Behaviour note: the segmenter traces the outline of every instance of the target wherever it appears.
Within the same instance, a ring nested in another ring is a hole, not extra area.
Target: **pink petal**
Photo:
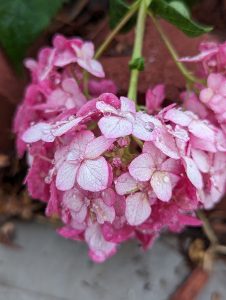
[[[101,195],[103,200],[105,204],[109,206],[113,206],[115,202],[116,198],[116,195],[113,189],[109,188],[108,188],[102,192]]]
[[[208,173],[210,169],[211,164],[209,156],[204,151],[196,149],[192,149],[191,151],[192,153],[192,157],[197,166],[200,171],[204,173]]]
[[[104,114],[109,114],[109,115],[111,114],[118,115],[118,112],[116,108],[111,105],[106,103],[103,101],[100,101],[96,102],[96,108],[101,112]]]
[[[130,112],[135,113],[136,111],[136,109],[135,102],[125,97],[120,97],[121,105],[121,111],[124,112]]]
[[[107,117],[103,117],[99,120],[98,125],[103,135],[108,138],[114,138],[123,137],[132,133],[133,127],[131,122],[124,118],[116,116],[105,116]]]
[[[195,163],[192,159],[188,157],[185,157],[183,158],[187,175],[192,184],[198,189],[202,189],[203,187],[203,181],[202,176]]]
[[[135,121],[133,125],[133,130],[132,134],[136,137],[144,141],[149,141],[153,140],[153,131],[155,127],[154,122],[154,117],[142,112],[138,112],[135,116]]]
[[[120,101],[118,98],[118,97],[111,93],[103,93],[103,94],[98,97],[98,98],[90,100],[85,104],[81,107],[77,113],[77,116],[91,116],[99,113],[99,111],[96,107],[96,106],[99,101],[101,102],[101,101],[112,106],[117,109],[120,108]]]
[[[54,126],[51,131],[52,133],[55,137],[60,136],[64,134],[73,128],[74,128],[81,122],[83,118],[79,117],[80,118],[71,118],[73,119],[66,122],[65,121],[62,125]]]
[[[115,217],[115,211],[113,207],[111,206],[106,205],[102,199],[100,198],[96,199],[94,199],[93,202],[92,208],[94,212],[95,213],[97,218],[97,222],[100,224],[104,224],[104,222],[108,222],[111,223],[114,221]]]
[[[181,110],[179,109],[173,108],[169,110],[168,110],[164,116],[165,119],[168,120],[172,121],[172,122],[181,126],[188,126],[191,121],[192,121],[192,118],[187,114]]]
[[[201,139],[191,134],[190,137],[190,142],[193,148],[195,148],[206,151],[211,152],[217,152],[216,145],[214,144],[217,144],[212,142],[212,141]]]
[[[50,133],[51,126],[50,124],[42,122],[40,122],[30,127],[30,128],[26,130],[22,136],[22,140],[26,143],[33,143],[38,141],[41,140],[48,142],[50,142],[54,141],[54,136]]]
[[[147,93],[146,94],[145,100],[146,102],[146,106],[149,113],[153,113],[155,111],[159,109],[165,97],[165,86],[162,84],[158,84],[160,85],[156,85],[153,89],[148,89]]]
[[[175,141],[174,137],[164,128],[163,128],[160,130],[158,135],[154,141],[155,146],[159,149],[166,155],[172,158],[177,159],[179,158],[179,156]]]
[[[71,226],[74,228],[78,228],[80,224],[81,225],[83,226],[83,222],[85,221],[87,214],[87,206],[84,202],[79,211],[75,212],[72,211],[71,214],[72,219],[71,220]]]
[[[77,181],[80,186],[85,190],[93,192],[103,191],[106,187],[107,188],[109,176],[108,162],[107,164],[106,160],[102,157],[99,158],[95,160],[88,160],[88,159],[83,161],[78,171],[77,177]]]
[[[103,236],[99,225],[96,223],[97,224],[93,224],[86,229],[85,234],[85,239],[89,246],[90,250],[89,254],[92,259],[96,262],[102,262],[112,255],[116,252],[116,244],[111,242],[106,241]]]
[[[84,42],[81,48],[81,50],[80,50],[83,55],[88,58],[92,58],[94,55],[94,44],[91,42]]]
[[[59,214],[59,202],[57,192],[57,190],[54,182],[52,182],[50,186],[50,197],[46,208],[45,213],[47,216],[51,216],[55,214],[55,215]]]
[[[212,55],[218,52],[218,48],[213,48],[211,49],[203,50],[202,52],[195,56],[191,57],[186,57],[180,58],[180,61],[185,62],[198,62],[203,60],[210,55]]]
[[[57,230],[58,234],[64,237],[65,238],[76,240],[81,240],[81,237],[79,236],[82,232],[84,230],[79,230],[66,226],[63,227]]]
[[[119,176],[115,181],[115,187],[116,191],[119,195],[123,195],[127,194],[132,193],[137,190],[138,187],[137,184],[136,180],[127,172]]]
[[[97,60],[91,59],[87,59],[79,58],[78,57],[77,62],[79,65],[81,67],[86,70],[93,75],[97,77],[101,78],[105,77],[105,74],[102,66]]]
[[[139,192],[134,194],[127,197],[126,200],[126,206],[125,215],[127,220],[129,224],[133,226],[137,226],[141,224],[145,221],[147,220],[151,213],[151,208],[146,195],[143,193]]]
[[[67,191],[63,194],[63,201],[62,203],[63,207],[68,209],[71,211],[78,212],[82,208],[84,201],[84,197],[82,193],[78,190],[75,188],[72,189]]]
[[[85,152],[85,158],[90,159],[94,159],[98,157],[108,150],[109,148],[115,140],[116,139],[107,139],[107,138],[103,136],[99,136],[87,144],[87,146]]]
[[[73,187],[75,183],[75,179],[79,164],[74,164],[66,162],[64,162],[60,167],[57,172],[56,181],[56,186],[59,190],[64,191],[69,190]]]
[[[117,94],[117,88],[115,84],[112,80],[105,79],[99,80],[94,80],[90,79],[88,85],[89,91],[92,96],[96,96],[97,97],[101,94],[106,92],[110,93]]]
[[[163,161],[167,158],[165,154],[158,149],[153,143],[154,142],[145,142],[142,149],[143,153],[147,153],[151,155],[152,157],[152,161],[154,161],[156,166],[162,165]]]
[[[86,150],[87,145],[93,140],[94,140],[94,135],[91,131],[87,130],[83,130],[83,131],[78,132],[74,139],[71,142],[69,146],[69,152],[68,150],[67,160],[69,160],[71,161],[79,159],[84,156],[84,154]]]
[[[182,171],[182,165],[180,160],[176,160],[171,158],[168,158],[168,159],[164,161],[161,165],[160,169],[162,170],[160,171],[164,171],[179,175]]]
[[[204,121],[200,120],[195,120],[191,122],[188,128],[189,128],[189,131],[195,136],[199,138],[204,139],[206,140],[214,143],[215,138],[215,134],[213,130],[211,129],[209,125],[205,124]]]
[[[172,186],[171,182],[170,177],[167,172],[159,171],[155,171],[152,176],[151,179],[151,185],[157,197],[162,201],[167,202],[171,199],[172,195]]]
[[[82,97],[83,99],[83,103],[87,102],[86,101],[86,97],[82,94],[77,82],[76,81],[75,79],[71,78],[67,78],[63,80],[62,85],[63,89],[68,93],[69,93],[75,97],[75,98],[79,96],[80,100],[81,100]]]
[[[155,167],[154,162],[151,155],[147,153],[144,153],[135,158],[130,164],[129,167],[129,171],[133,178],[140,181],[146,181],[150,180],[151,176],[155,169],[153,168]]]

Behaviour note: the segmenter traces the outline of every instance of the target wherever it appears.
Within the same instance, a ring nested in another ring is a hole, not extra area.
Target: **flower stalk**
[[[131,18],[136,12],[138,10],[139,4],[137,1],[133,6],[132,5],[130,9],[128,12],[122,19],[118,24],[108,36],[103,43],[99,48],[96,53],[94,57],[96,59],[98,59],[108,47],[114,38],[124,26]]]
[[[187,80],[188,84],[193,83],[199,83],[203,84],[204,82],[200,79],[193,75],[191,71],[187,69],[185,65],[180,61],[179,62],[179,57],[177,52],[169,39],[165,33],[163,29],[159,23],[153,15],[151,11],[149,9],[148,14],[151,18],[153,22],[153,23],[161,37],[165,45],[172,57],[172,58],[179,70],[185,78]]]
[[[131,60],[132,64],[137,60],[142,59],[142,51],[143,41],[145,29],[145,24],[147,12],[147,4],[145,0],[141,0],[140,4],[135,32],[135,39],[133,51],[132,58]],[[128,93],[128,98],[136,102],[137,96],[137,89],[139,73],[140,72],[139,68],[135,66],[132,70],[131,73],[129,86]]]

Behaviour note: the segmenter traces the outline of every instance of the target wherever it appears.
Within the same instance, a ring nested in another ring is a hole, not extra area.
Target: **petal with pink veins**
[[[167,202],[171,199],[172,195],[172,186],[169,174],[167,172],[159,171],[155,171],[152,176],[151,179],[151,185],[157,197],[162,201]]]
[[[94,159],[98,157],[108,150],[109,148],[115,140],[116,139],[109,139],[103,136],[99,136],[87,144],[85,152],[85,158],[90,159]]]
[[[89,160],[87,159],[83,161],[79,168],[77,175],[77,181],[81,188],[88,191],[95,192],[101,191],[107,188],[109,176],[109,170],[107,161],[102,157],[99,158],[95,160]]]
[[[151,208],[147,197],[144,193],[140,192],[134,194],[127,197],[126,200],[126,205],[125,216],[127,220],[128,223],[133,226],[137,226],[141,224],[147,220],[151,213]]]
[[[107,116],[103,117],[99,120],[98,125],[103,135],[108,138],[117,138],[126,136],[131,134],[133,129],[133,124],[125,118],[120,117],[116,116]]]
[[[141,181],[147,181],[151,178],[152,174],[155,170],[155,164],[151,155],[147,153],[143,153],[137,157],[130,163],[129,168],[129,172],[132,176],[135,179]]]
[[[59,168],[57,172],[56,181],[56,186],[59,190],[64,191],[70,190],[74,185],[75,183],[76,174],[79,166],[79,164],[74,164],[66,162],[64,162]]]
[[[67,156],[67,160],[71,161],[79,159],[84,156],[85,151],[88,144],[94,139],[94,135],[91,131],[85,130],[84,131],[80,131],[71,142],[69,146],[68,154]]]
[[[115,187],[116,191],[119,195],[123,195],[135,192],[138,188],[138,185],[136,180],[127,172],[119,176],[115,181]]]

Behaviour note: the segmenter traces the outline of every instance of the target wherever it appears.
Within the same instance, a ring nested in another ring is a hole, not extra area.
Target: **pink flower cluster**
[[[75,240],[84,241],[88,244],[90,257],[97,262],[101,262],[115,253],[120,243],[136,237],[146,250],[165,228],[177,232],[187,225],[197,226],[201,223],[194,215],[195,210],[202,207],[211,208],[225,192],[226,174],[226,139],[223,126],[219,126],[218,114],[222,115],[222,109],[218,111],[213,102],[213,98],[220,95],[223,107],[224,90],[222,81],[218,77],[214,79],[208,78],[208,86],[202,89],[200,99],[194,94],[184,92],[182,96],[186,109],[177,107],[175,103],[160,109],[165,97],[163,85],[159,85],[147,92],[146,98],[147,112],[137,110],[134,102],[127,98],[115,96],[116,88],[111,81],[104,79],[98,81],[91,79],[88,84],[91,99],[84,95],[83,69],[97,77],[103,77],[104,73],[100,63],[93,59],[93,45],[78,39],[67,39],[61,36],[56,36],[53,41],[53,47],[41,50],[38,61],[29,60],[25,63],[32,73],[32,82],[27,89],[23,103],[19,108],[15,120],[15,131],[18,137],[17,144],[20,156],[27,148],[29,167],[26,181],[30,195],[47,203],[46,215],[58,215],[64,225],[58,232],[62,236]]]

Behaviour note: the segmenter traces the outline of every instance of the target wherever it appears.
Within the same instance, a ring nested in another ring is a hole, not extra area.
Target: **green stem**
[[[114,38],[123,27],[136,12],[138,10],[139,4],[137,1],[130,9],[128,12],[122,19],[114,29],[108,36],[99,48],[95,54],[94,58],[97,59],[100,57],[110,44]],[[87,97],[89,97],[88,88],[89,73],[86,71],[84,71],[83,81],[84,87],[84,92]]]
[[[99,48],[96,53],[94,57],[96,59],[98,59],[110,44],[111,42],[118,33],[124,26],[135,13],[138,10],[139,4],[137,1],[133,6],[132,5],[130,9],[128,12],[118,24],[114,29],[108,36],[101,46]]]
[[[186,79],[188,82],[189,83],[199,83],[203,84],[204,82],[200,79],[193,75],[192,72],[187,69],[183,63],[179,61],[179,57],[175,49],[171,43],[169,39],[164,32],[161,26],[154,16],[153,15],[151,11],[149,9],[148,13],[152,20],[164,43],[171,55],[176,65],[182,74]]]
[[[132,61],[138,58],[141,58],[142,54],[143,38],[144,38],[145,24],[147,12],[146,0],[141,0],[138,15],[137,22],[135,30],[135,39],[132,57]],[[128,92],[128,98],[136,102],[137,94],[137,88],[138,82],[139,70],[134,68],[131,72],[129,87]]]

